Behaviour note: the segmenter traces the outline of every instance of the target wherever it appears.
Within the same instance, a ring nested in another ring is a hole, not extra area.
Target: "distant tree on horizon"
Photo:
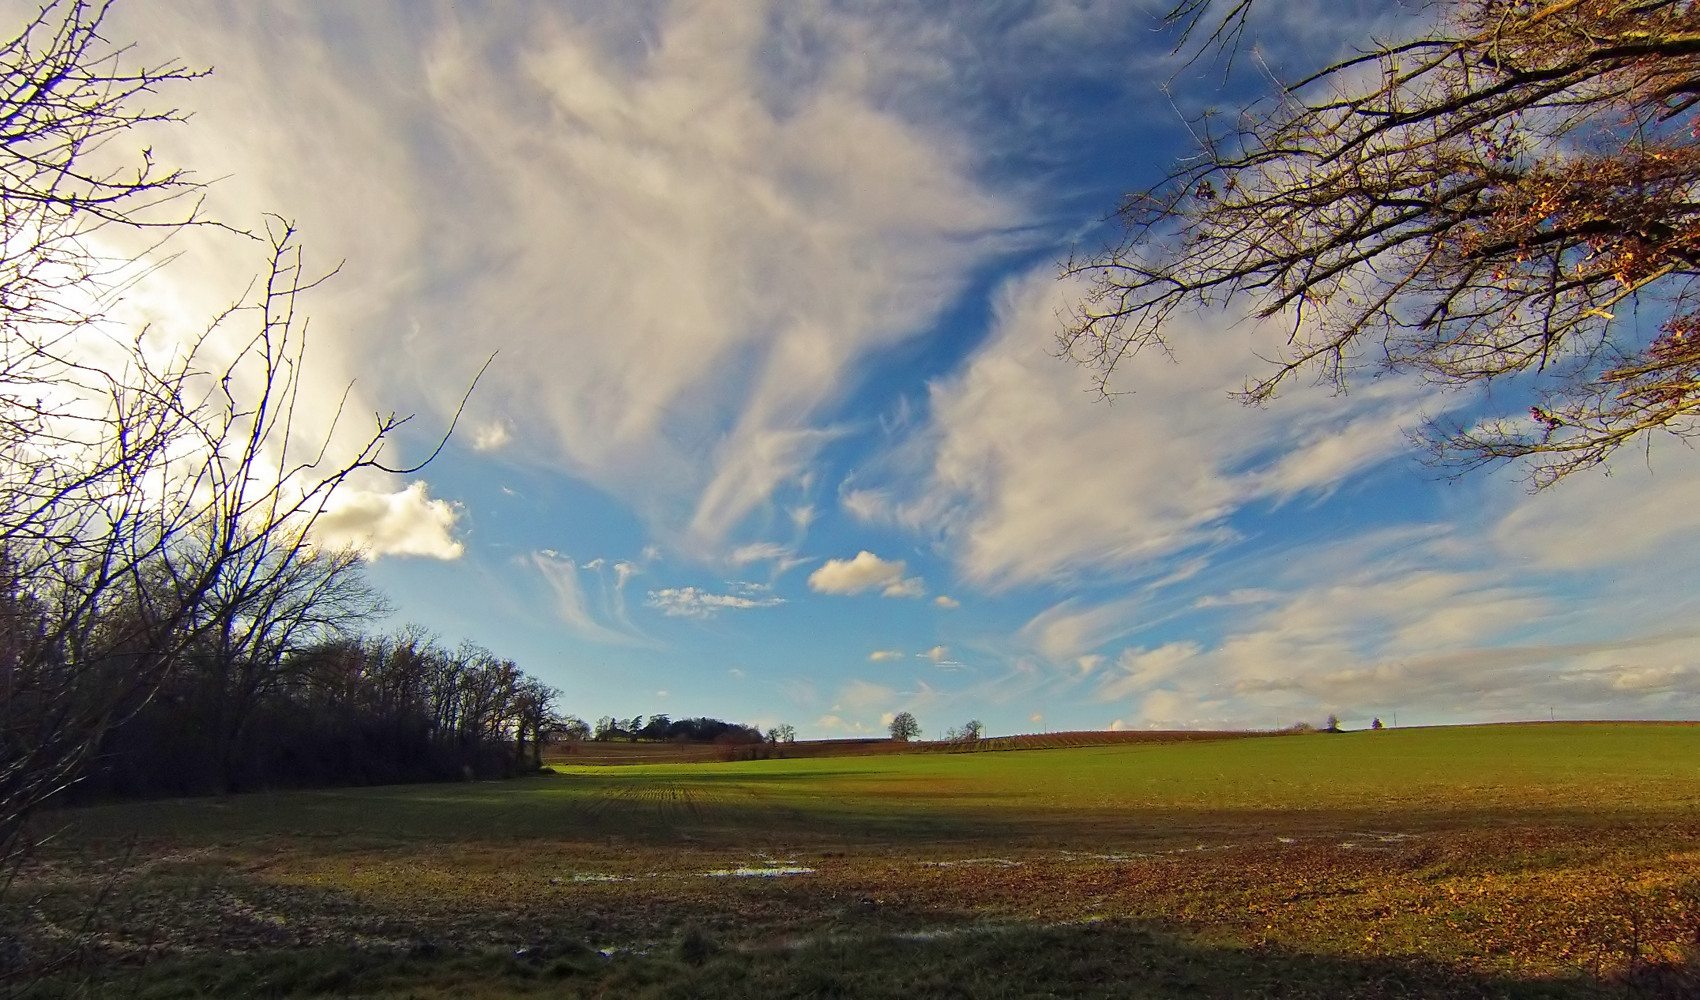
[[[914,739],[922,733],[920,725],[912,713],[905,711],[896,714],[889,723],[888,730],[891,739],[906,742]]]
[[[971,742],[981,740],[985,726],[979,719],[972,719],[959,728],[948,730],[946,734],[946,740],[952,742]]]

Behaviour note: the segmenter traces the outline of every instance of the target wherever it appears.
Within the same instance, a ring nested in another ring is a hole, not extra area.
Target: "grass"
[[[119,873],[117,889],[89,932],[98,961],[43,984],[43,993],[229,996],[232,975],[273,995],[1024,996],[1028,995],[1553,996],[1681,995],[1700,909],[1700,726],[1557,725],[1436,729],[977,754],[923,754],[580,768],[515,782],[279,794],[92,808],[59,817],[66,833],[14,894],[68,942],[101,873]],[[781,868],[809,870],[762,878],[708,873]]]

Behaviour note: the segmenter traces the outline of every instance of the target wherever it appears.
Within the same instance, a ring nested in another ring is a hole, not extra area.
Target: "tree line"
[[[794,729],[787,725],[774,727],[769,738],[757,727],[704,717],[674,720],[664,713],[646,718],[640,715],[624,720],[609,716],[601,717],[587,735],[597,741],[631,740],[693,742],[713,742],[731,744],[752,744],[764,742],[790,742],[795,740]],[[570,726],[562,734],[570,739],[581,730]]]
[[[468,642],[450,650],[415,628],[389,635],[328,637],[261,664],[245,662],[235,670],[224,669],[214,657],[192,656],[102,740],[91,774],[81,787],[87,795],[175,795],[260,789],[508,777],[542,767],[542,750],[564,725],[554,709],[557,691],[519,669],[514,662]]]

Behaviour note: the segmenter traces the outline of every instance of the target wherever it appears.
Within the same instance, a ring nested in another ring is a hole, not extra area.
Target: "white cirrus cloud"
[[[1696,601],[1680,596],[1653,613],[1625,613],[1648,602],[1638,584],[1580,574],[1567,580],[1548,569],[1535,574],[1493,558],[1493,548],[1459,527],[1387,528],[1289,553],[1268,584],[1227,603],[1240,609],[1218,636],[1129,647],[1111,665],[1096,672],[1100,699],[1131,702],[1140,725],[1268,727],[1276,720],[1318,720],[1332,712],[1357,725],[1396,714],[1405,722],[1488,721],[1557,716],[1600,718],[1689,718],[1700,712],[1693,642],[1698,630],[1685,625]],[[1668,581],[1657,562],[1647,566],[1655,581]],[[1582,605],[1568,595],[1586,592]]]
[[[1087,373],[1050,355],[1063,311],[1084,291],[1045,268],[1009,281],[998,300],[992,335],[959,371],[930,386],[930,421],[839,490],[841,503],[856,516],[938,535],[966,579],[996,588],[1075,580],[1097,574],[1161,576],[1167,563],[1238,539],[1230,518],[1248,505],[1324,496],[1350,477],[1409,450],[1404,428],[1419,425],[1433,390],[1412,380],[1386,378],[1366,383],[1347,399],[1301,386],[1264,411],[1249,410],[1228,396],[1258,365],[1256,354],[1278,354],[1280,333],[1226,314],[1176,318],[1174,334],[1180,364],[1143,356],[1119,373],[1113,404],[1091,397]]]
[[[465,547],[451,535],[460,514],[453,504],[429,497],[426,482],[418,481],[395,493],[346,489],[334,493],[326,509],[313,524],[313,535],[321,545],[359,548],[369,559],[385,556],[417,556],[449,560],[461,558]]]
[[[1277,599],[1281,594],[1272,590],[1260,588],[1236,588],[1224,594],[1207,594],[1196,599],[1192,607],[1200,609],[1222,607],[1237,607],[1265,603]]]
[[[484,424],[475,429],[472,444],[476,451],[496,451],[507,445],[513,438],[512,431],[505,422],[493,421]]]
[[[808,577],[808,585],[816,592],[851,596],[876,588],[886,597],[922,597],[925,593],[923,581],[918,577],[905,577],[907,566],[905,560],[885,560],[869,551],[863,550],[850,560],[830,559]]]
[[[962,661],[950,658],[949,649],[943,645],[937,645],[924,652],[916,654],[917,657],[926,659],[943,668],[960,668],[964,666]]]
[[[877,732],[876,729],[859,720],[847,720],[837,714],[826,714],[816,719],[814,725],[823,730],[855,736]]]
[[[1135,631],[1147,622],[1143,612],[1146,600],[1141,594],[1091,605],[1076,598],[1068,598],[1041,611],[1019,629],[1016,636],[1018,642],[1057,664],[1073,661],[1115,639]]]
[[[891,687],[857,679],[851,681],[838,691],[836,709],[847,708],[852,710],[863,711],[873,708],[888,706],[898,697],[897,691]]]
[[[893,506],[890,493],[884,490],[870,489],[848,489],[841,490],[840,503],[843,508],[859,520],[868,521],[878,520],[887,514]]]
[[[784,599],[773,596],[746,596],[738,594],[718,594],[693,587],[656,589],[648,592],[646,604],[669,616],[701,618],[710,618],[722,611],[772,607],[785,603]]]
[[[887,586],[881,591],[883,597],[892,597],[920,598],[926,596],[926,589],[923,580],[919,577],[907,577],[899,580]]]
[[[498,258],[461,301],[454,337],[421,344],[435,354],[500,343],[504,362],[491,372],[517,398],[534,400],[529,447],[637,504],[654,525],[695,555],[715,550],[750,515],[803,477],[820,448],[843,433],[820,419],[824,407],[842,396],[860,359],[921,331],[1019,216],[975,181],[963,137],[914,123],[874,92],[852,42],[861,16],[820,8],[808,29],[825,43],[809,72],[777,81],[769,50],[779,19],[767,3],[668,6],[652,19],[601,32],[619,20],[544,13],[475,26],[465,21],[433,39],[424,81],[433,120],[457,156],[445,160],[483,178],[458,227],[469,242],[449,267],[467,269]],[[570,367],[553,363],[565,348],[576,360]]]
[[[608,609],[609,613],[615,614],[620,627],[605,624],[592,612],[580,578],[580,568],[572,558],[551,550],[543,550],[530,554],[528,561],[544,578],[555,598],[555,611],[560,620],[579,636],[592,641],[615,645],[648,645],[650,640],[634,631],[626,629],[616,610]]]
[[[868,655],[868,660],[875,662],[903,659],[906,655],[902,652],[897,650],[876,650]]]
[[[743,545],[735,548],[728,558],[735,565],[746,565],[750,563],[764,561],[779,561],[789,558],[792,553],[789,547],[774,542],[762,542]]]
[[[967,43],[958,26],[929,14],[756,0],[630,6],[583,2],[517,6],[473,18],[453,5],[382,0],[334,10],[310,2],[266,10],[205,0],[168,0],[114,16],[118,35],[220,72],[195,88],[193,121],[157,138],[162,157],[229,180],[209,190],[213,214],[241,225],[284,204],[322,260],[349,260],[346,279],[329,285],[313,309],[317,324],[338,330],[324,383],[339,391],[355,372],[378,399],[451,414],[479,358],[501,351],[465,414],[476,445],[501,445],[511,461],[560,467],[631,503],[675,553],[719,558],[736,527],[785,501],[807,523],[807,505],[794,506],[820,447],[844,433],[828,420],[874,354],[923,333],[987,260],[1030,238],[1024,196],[991,188],[969,127],[948,106],[977,85],[936,74],[943,53]],[[208,284],[239,291],[245,266]]]

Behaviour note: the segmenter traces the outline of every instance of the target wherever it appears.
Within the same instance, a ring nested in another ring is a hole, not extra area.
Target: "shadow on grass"
[[[1651,801],[1639,809],[1589,808],[1568,804],[1485,807],[1440,802],[1394,808],[1224,806],[1167,802],[1092,808],[966,793],[947,788],[852,790],[842,795],[785,793],[794,775],[764,775],[755,794],[749,776],[691,775],[687,780],[574,775],[520,781],[249,794],[232,798],[159,801],[68,809],[42,817],[42,828],[83,843],[168,842],[176,848],[272,842],[350,849],[395,847],[416,844],[615,840],[636,844],[742,847],[768,842],[797,846],[843,840],[885,845],[990,843],[1055,848],[1142,848],[1186,838],[1286,837],[1385,829],[1416,833],[1522,828],[1566,829],[1568,837],[1607,836],[1629,826],[1677,840],[1700,836],[1700,822],[1688,808]],[[831,772],[844,779],[879,773],[849,768]]]
[[[705,998],[870,998],[1131,997],[1156,999],[1209,997],[1359,998],[1511,998],[1515,1000],[1694,996],[1694,969],[1644,970],[1636,980],[1520,979],[1468,971],[1417,958],[1358,959],[1267,949],[1244,950],[1202,944],[1159,928],[1125,923],[1041,927],[974,925],[928,935],[845,936],[801,942],[724,946],[695,927],[643,954],[603,954],[575,941],[534,943],[513,951],[445,954],[426,946],[409,951],[308,949],[239,956],[206,955],[160,961],[137,968],[96,970],[27,988],[21,996],[49,998],[95,995],[155,998],[365,996],[375,997],[506,996]]]

